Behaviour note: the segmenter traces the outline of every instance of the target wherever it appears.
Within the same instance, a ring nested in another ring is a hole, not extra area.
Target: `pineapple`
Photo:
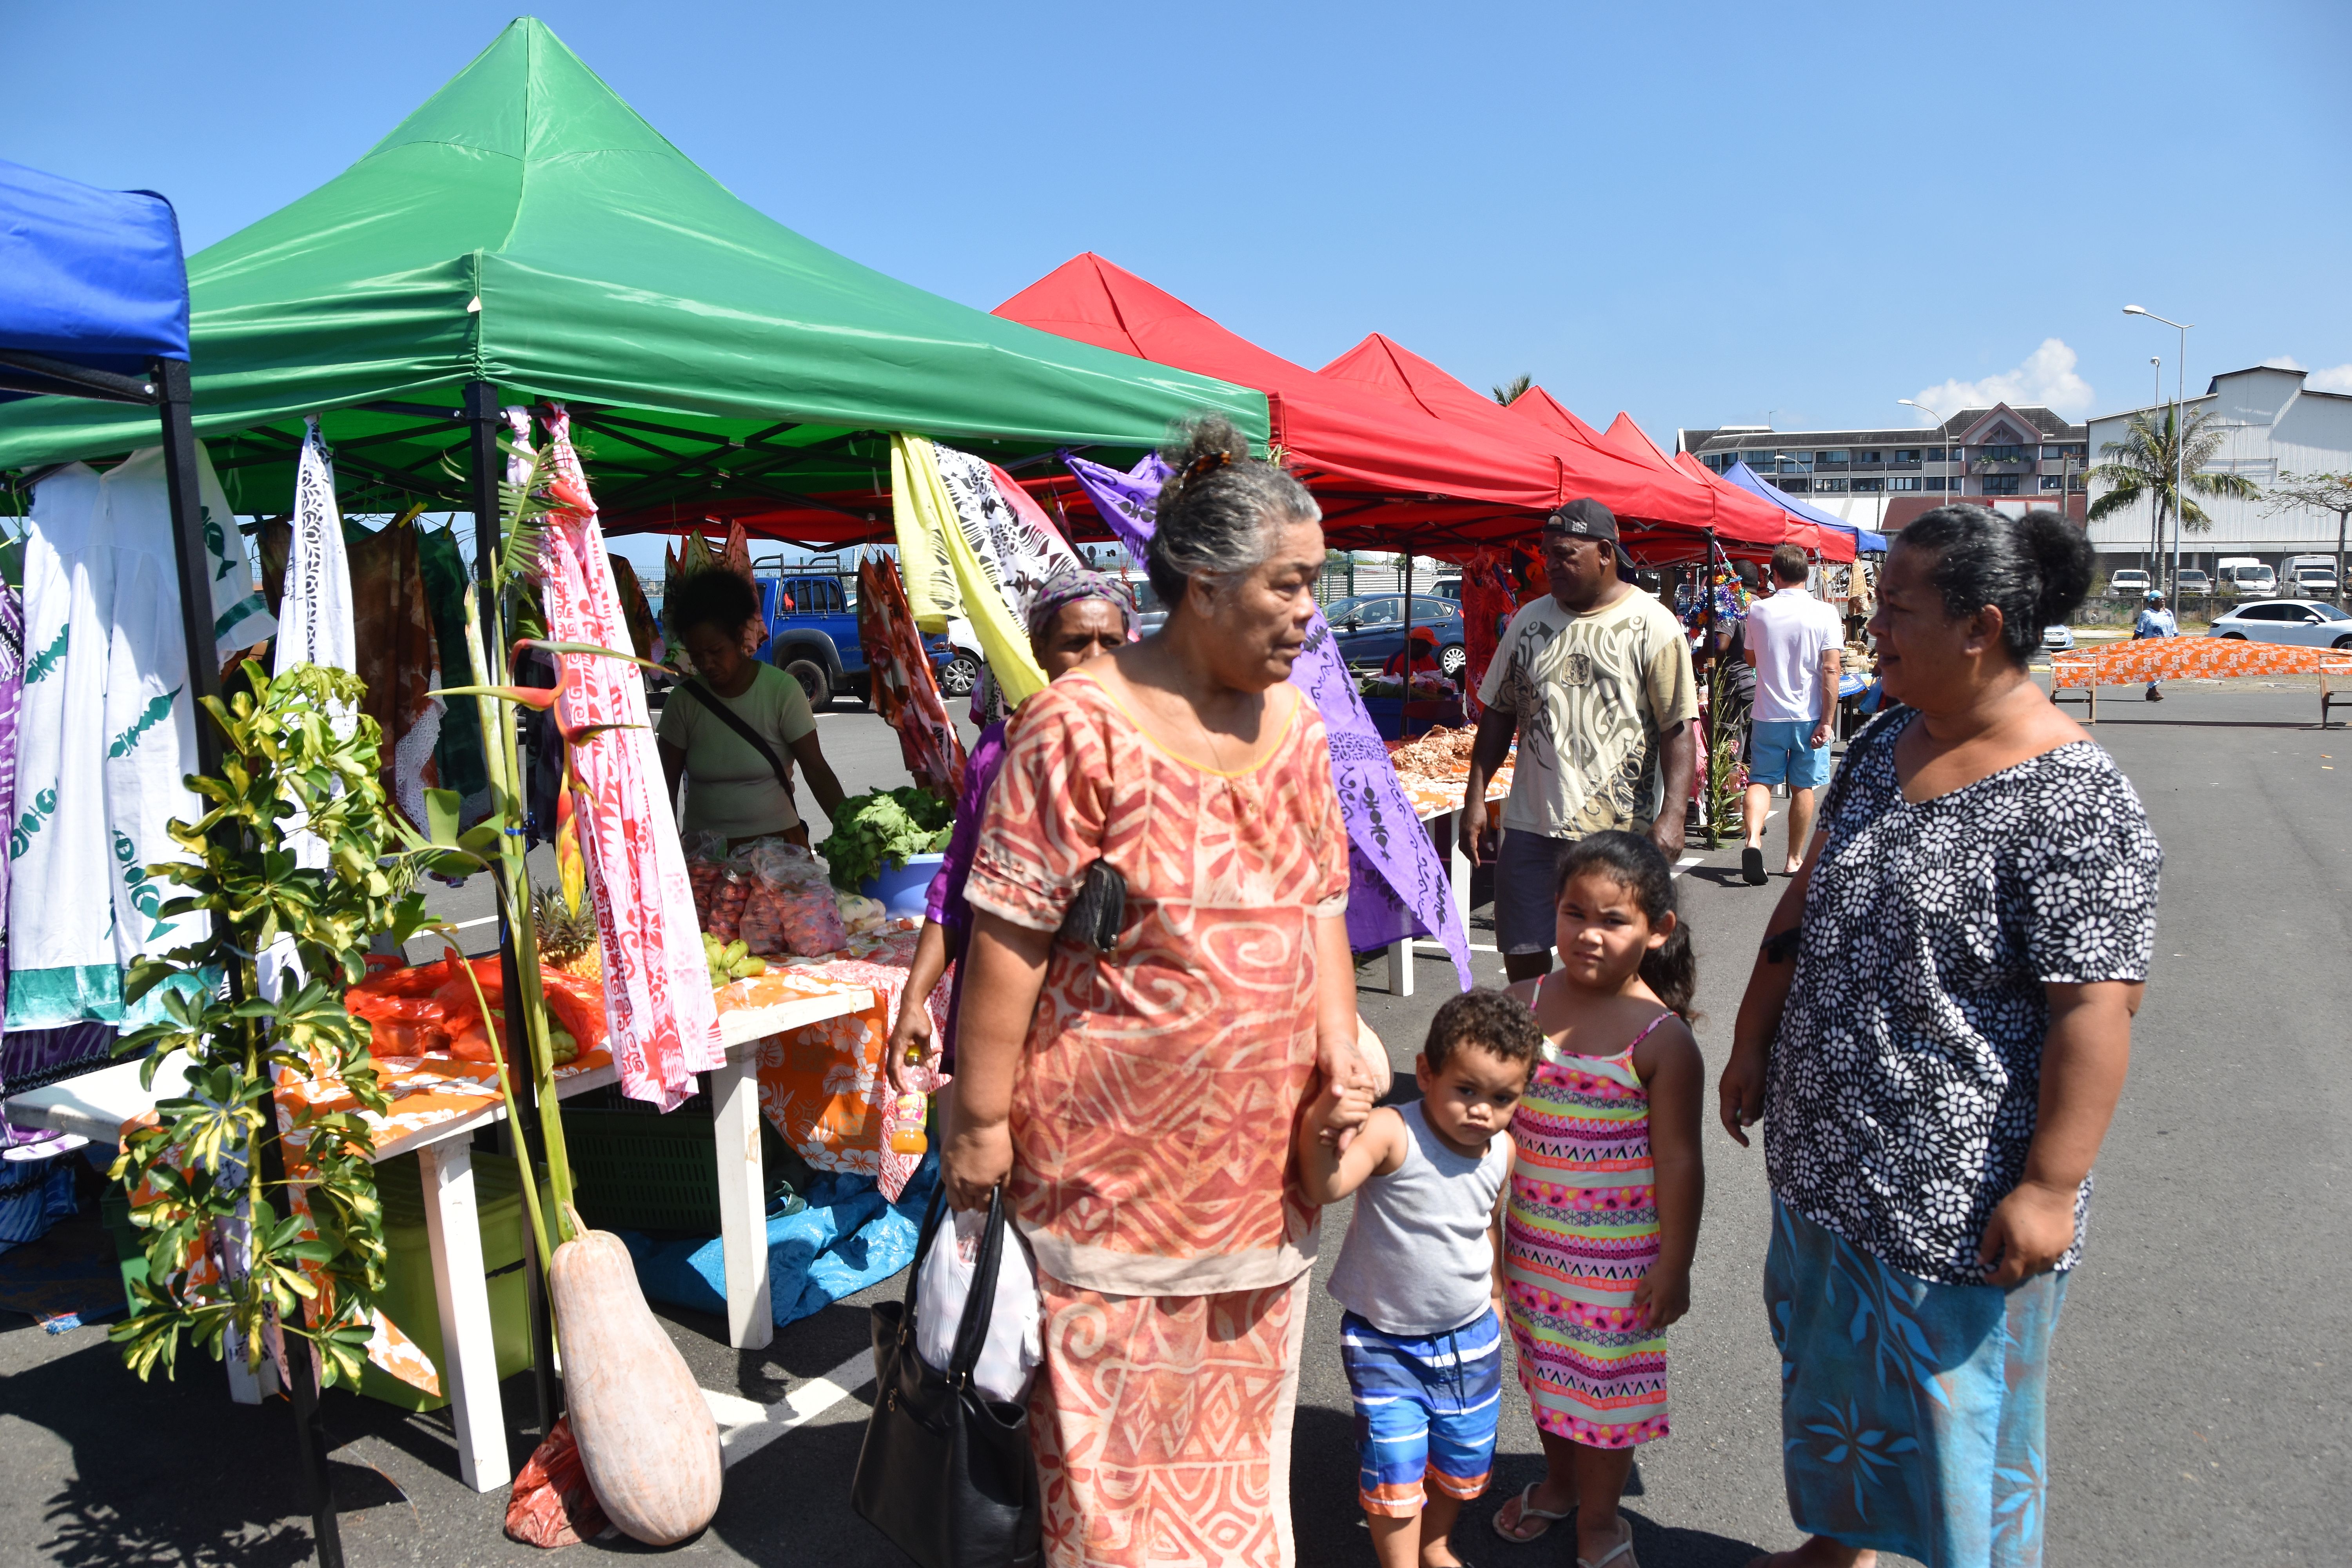
[[[599,937],[593,913],[584,899],[575,911],[559,887],[542,884],[533,889],[532,909],[540,952],[544,963],[561,972],[601,984],[603,973]]]

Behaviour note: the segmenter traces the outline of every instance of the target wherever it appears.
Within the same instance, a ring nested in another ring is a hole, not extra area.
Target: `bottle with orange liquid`
[[[909,1091],[897,1096],[896,1123],[888,1136],[889,1150],[897,1154],[921,1155],[928,1151],[928,1141],[925,1130],[928,1111],[926,1096]]]

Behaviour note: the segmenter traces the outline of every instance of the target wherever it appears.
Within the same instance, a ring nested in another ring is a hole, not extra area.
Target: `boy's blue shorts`
[[[1343,1359],[1353,1396],[1360,1458],[1360,1501],[1366,1513],[1391,1517],[1415,1517],[1425,1503],[1424,1483],[1449,1496],[1467,1500],[1482,1494],[1488,1483],[1499,1418],[1502,1370],[1502,1331],[1492,1310],[1458,1329],[1429,1337],[1390,1336],[1353,1312],[1342,1316]]]

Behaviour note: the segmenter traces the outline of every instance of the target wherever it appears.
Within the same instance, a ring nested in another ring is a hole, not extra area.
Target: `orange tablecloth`
[[[766,1005],[807,985],[865,987],[876,997],[871,1007],[768,1039],[761,1046],[757,1071],[761,1111],[793,1147],[815,1168],[875,1174],[887,1196],[896,1201],[919,1157],[889,1153],[887,1142],[896,1104],[883,1072],[883,1051],[912,960],[918,931],[900,930],[855,939],[847,951],[821,963],[788,962],[758,979],[736,982],[719,994],[722,1016],[732,1007]],[[936,1029],[943,1029],[948,992],[944,980],[927,1001]]]
[[[2292,674],[2352,675],[2352,655],[2326,649],[2207,637],[2147,638],[2052,654],[2053,683],[2058,689],[2139,684],[2166,679]]]

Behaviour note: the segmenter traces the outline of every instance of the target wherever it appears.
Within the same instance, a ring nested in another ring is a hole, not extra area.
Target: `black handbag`
[[[919,1280],[946,1209],[943,1183],[927,1213],[903,1302],[882,1302],[871,1308],[877,1394],[851,1487],[855,1511],[898,1545],[921,1568],[1033,1568],[1042,1561],[1040,1499],[1024,1407],[990,1399],[973,1385],[971,1374],[987,1339],[1006,1226],[1002,1188],[992,1194],[987,1225],[948,1370],[927,1366],[915,1348]]]

